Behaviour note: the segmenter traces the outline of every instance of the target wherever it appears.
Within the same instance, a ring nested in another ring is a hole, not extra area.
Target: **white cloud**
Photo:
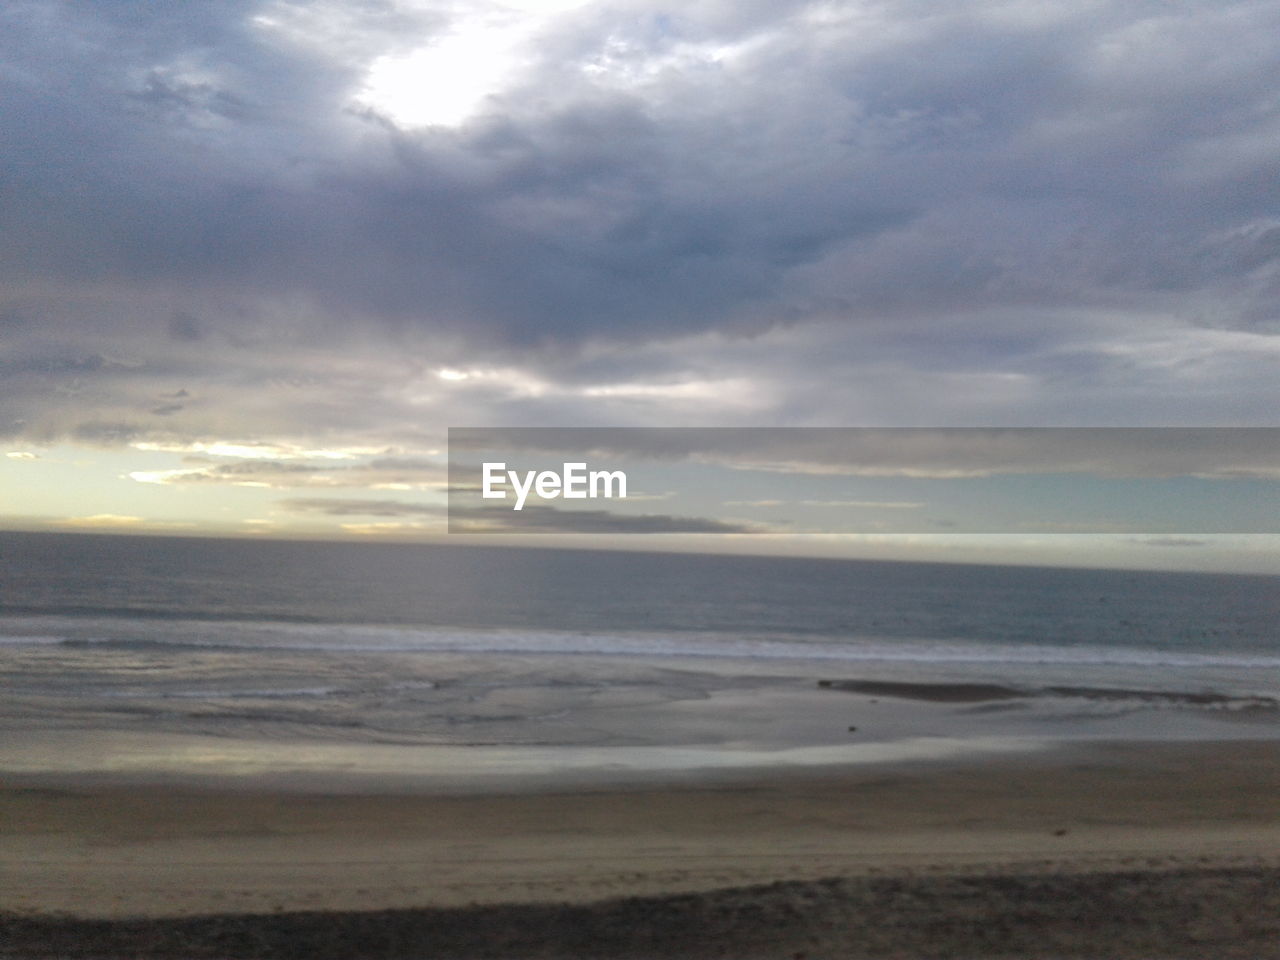
[[[54,526],[78,529],[95,530],[126,530],[149,531],[188,530],[196,528],[197,524],[190,522],[177,522],[149,520],[138,516],[103,513],[92,515],[66,518],[49,522]]]

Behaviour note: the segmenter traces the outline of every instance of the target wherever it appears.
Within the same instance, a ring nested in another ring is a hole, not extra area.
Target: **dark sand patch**
[[[226,960],[373,960],[447,958],[806,958],[1110,958],[1280,958],[1280,868],[1062,875],[849,878],[774,884],[680,896],[620,899],[584,905],[521,905],[462,908],[100,921],[0,917],[0,958],[222,958]]]
[[[859,694],[937,703],[988,703],[1008,700],[1053,697],[1101,701],[1233,708],[1280,709],[1280,701],[1267,696],[1241,696],[1208,691],[1178,691],[1078,686],[1015,687],[997,684],[887,681],[855,679],[818,680],[817,687]]]
[[[848,679],[850,680],[818,680],[818,687],[874,696],[883,696],[922,701],[949,703],[977,703],[1027,697],[1031,692],[996,684],[950,683],[921,683]]]

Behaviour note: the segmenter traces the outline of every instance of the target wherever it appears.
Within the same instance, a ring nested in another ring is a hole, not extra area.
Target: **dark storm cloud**
[[[73,4],[21,0],[0,11],[0,114],[6,118],[0,296],[0,434],[113,443],[160,435],[410,434],[423,422],[631,422],[686,414],[745,422],[934,422],[958,416],[1005,422],[1258,421],[1274,388],[1280,248],[1277,58],[1280,6],[1266,3],[932,4],[688,4],[679,9],[586,7],[545,27],[523,76],[459,128],[404,129],[353,100],[377,56],[407,52],[446,32],[464,6],[429,9],[372,0],[351,3]],[[518,368],[538,382],[473,381],[456,397],[419,384],[425,371],[467,361]],[[666,388],[697,381],[720,403],[661,399]],[[726,401],[736,382],[757,384],[756,400]],[[157,399],[188,387],[199,402]],[[637,389],[603,396],[595,387],[620,384]]]

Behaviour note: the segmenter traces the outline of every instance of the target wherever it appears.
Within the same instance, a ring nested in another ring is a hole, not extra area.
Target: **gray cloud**
[[[389,517],[440,516],[446,513],[446,508],[438,505],[410,503],[405,501],[344,498],[290,498],[278,502],[283,509],[300,513],[317,513],[333,516]]]
[[[196,458],[190,467],[175,470],[139,471],[129,474],[135,481],[169,485],[213,484],[246,485],[280,488],[322,487],[353,488],[445,488],[447,471],[441,464],[414,458],[376,458],[364,463],[332,463],[320,464],[287,460],[260,459],[210,463],[206,458]]]
[[[811,428],[497,428],[450,431],[450,447],[453,452],[487,450],[486,459],[518,451],[549,451],[563,456],[662,461],[687,461],[722,464],[740,469],[873,477],[918,477],[959,478],[1014,474],[1072,473],[1109,477],[1193,477],[1227,479],[1280,479],[1280,428],[1058,428],[949,429]],[[474,475],[474,467],[455,466],[457,476]]]
[[[481,507],[452,507],[447,510],[439,506],[391,500],[336,498],[294,498],[280,501],[279,505],[288,511],[346,517],[408,518],[447,515],[451,533],[577,533],[581,534],[658,533],[742,533],[759,532],[754,527],[707,518],[674,516],[661,514],[626,515],[604,510],[578,510],[566,511],[544,505],[528,505],[518,512],[510,509]]]
[[[736,523],[707,518],[658,514],[626,515],[604,510],[578,510],[566,511],[539,505],[528,505],[518,512],[507,509],[485,508],[451,508],[449,514],[450,531],[458,533],[568,533],[591,534],[647,534],[692,533],[715,534],[761,532],[758,528]]]
[[[448,29],[464,6],[369,3],[165,5],[68,4],[27,0],[0,11],[0,111],[7,117],[0,247],[0,435],[113,444],[149,437],[326,436],[415,448],[447,422],[534,423],[1268,423],[1275,396],[1280,268],[1276,85],[1280,7],[1249,2],[1028,7],[966,2],[946,6],[690,3],[673,13],[642,4],[584,10],[548,24],[523,75],[468,124],[408,130],[352,101],[375,57],[408,52]],[[492,371],[461,384],[439,384],[431,372],[443,366]],[[184,388],[193,399],[157,401]]]

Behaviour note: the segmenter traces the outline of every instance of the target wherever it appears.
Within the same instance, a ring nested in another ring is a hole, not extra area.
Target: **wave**
[[[569,632],[287,624],[243,621],[214,624],[202,621],[170,622],[163,636],[156,636],[154,623],[102,622],[93,628],[106,636],[76,636],[54,632],[0,636],[0,645],[58,645],[68,648],[147,651],[195,649],[280,653],[305,652],[338,654],[423,653],[593,656],[939,664],[1221,668],[1280,669],[1280,655],[1240,651],[1202,652],[1149,648],[1026,643],[1018,645],[924,639],[759,637],[706,633]]]
[[[324,699],[351,693],[349,688],[331,686],[327,687],[265,689],[236,689],[146,690],[94,691],[93,696],[114,699],[135,699],[158,700],[176,699],[211,700],[255,699]]]

